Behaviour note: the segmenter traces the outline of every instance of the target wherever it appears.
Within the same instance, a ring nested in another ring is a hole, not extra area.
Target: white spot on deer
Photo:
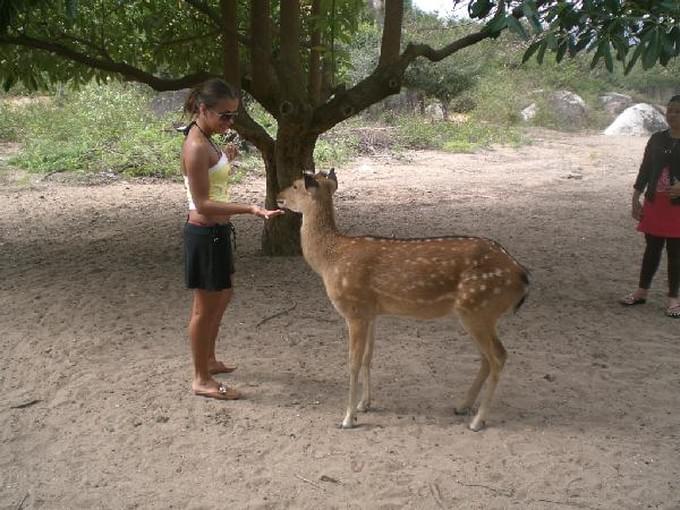
[[[346,277],[343,277],[341,281],[341,285],[344,287],[347,287],[348,285],[348,281]]]
[[[485,286],[487,285],[482,284],[479,289],[481,291],[485,291],[487,287]]]
[[[493,292],[496,296],[497,295],[501,294],[501,289],[499,287],[495,287]]]

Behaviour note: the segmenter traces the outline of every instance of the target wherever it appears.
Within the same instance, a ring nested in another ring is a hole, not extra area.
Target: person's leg
[[[674,317],[680,316],[680,300],[679,296],[680,286],[680,238],[669,238],[666,243],[668,263],[668,283],[669,289],[667,314]]]
[[[639,287],[634,294],[637,298],[645,298],[650,287],[654,276],[659,266],[663,250],[665,239],[647,234],[645,234],[646,246],[643,257],[639,281]]]
[[[210,374],[225,373],[229,373],[235,370],[236,366],[230,363],[226,364],[224,362],[216,360],[215,346],[216,348],[216,341],[223,316],[226,309],[230,302],[233,295],[232,289],[226,289],[221,292],[222,298],[218,304],[218,310],[213,319],[210,335],[210,348],[208,362],[208,366]]]
[[[221,398],[238,398],[238,394],[233,390],[228,390],[235,393],[228,395],[219,391],[220,384],[212,378],[209,368],[209,362],[214,345],[214,331],[215,317],[221,317],[230,295],[230,289],[219,291],[208,291],[198,289],[194,290],[194,300],[189,327],[189,331],[194,367],[194,376],[192,387],[194,393]]]

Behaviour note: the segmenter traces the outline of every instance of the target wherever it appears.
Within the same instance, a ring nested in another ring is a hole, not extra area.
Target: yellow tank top
[[[220,158],[216,164],[208,169],[209,177],[209,199],[213,201],[225,202],[229,202],[229,190],[231,167],[223,151]],[[197,210],[192,196],[189,185],[189,179],[187,175],[184,175],[184,181],[187,195],[189,210]]]

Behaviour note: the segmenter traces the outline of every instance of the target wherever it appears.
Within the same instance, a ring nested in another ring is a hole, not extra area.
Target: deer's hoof
[[[370,403],[366,402],[360,402],[357,406],[357,410],[361,412],[365,412],[369,411],[370,407]]]
[[[350,429],[354,428],[355,424],[354,425],[355,418],[345,418],[340,425],[339,428],[344,429]]]
[[[484,429],[486,425],[484,420],[480,420],[474,419],[468,426],[469,429],[474,432],[478,432]]]

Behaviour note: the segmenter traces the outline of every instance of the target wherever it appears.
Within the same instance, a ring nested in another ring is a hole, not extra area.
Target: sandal
[[[677,304],[670,306],[666,309],[665,314],[668,317],[677,319],[680,318],[680,304]]]
[[[626,306],[630,306],[642,304],[646,304],[646,298],[636,297],[634,293],[631,293],[618,300],[619,304]]]
[[[210,391],[194,391],[195,395],[204,397],[208,398],[212,398],[220,400],[237,400],[241,398],[241,394],[238,390],[229,387],[221,383],[219,384],[217,389]]]

